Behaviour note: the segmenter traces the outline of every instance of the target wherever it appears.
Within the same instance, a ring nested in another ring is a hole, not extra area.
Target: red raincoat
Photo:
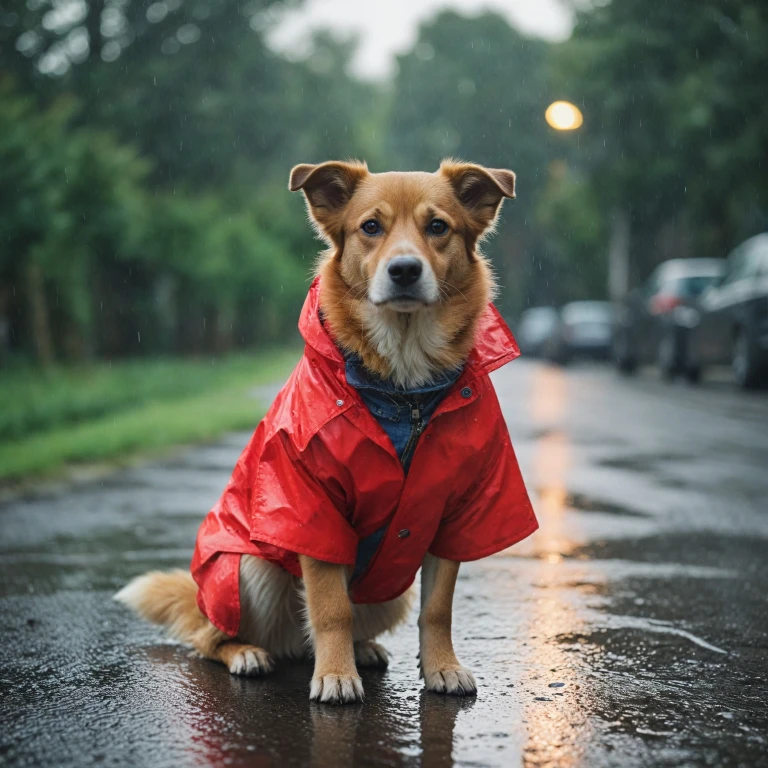
[[[236,636],[240,623],[239,562],[241,553],[266,558],[300,577],[299,553],[329,562],[353,565],[359,540],[387,525],[386,534],[366,571],[350,584],[350,598],[357,603],[374,603],[395,599],[411,585],[426,553],[460,562],[479,559],[504,549],[530,535],[538,526],[521,475],[489,373],[520,355],[515,340],[492,304],[481,317],[474,346],[460,378],[447,393],[419,439],[407,477],[391,442],[352,386],[347,384],[344,358],[319,320],[319,280],[310,289],[298,326],[306,342],[305,353],[240,457],[227,488],[200,528],[191,569],[199,588],[198,603],[204,614],[225,633]]]

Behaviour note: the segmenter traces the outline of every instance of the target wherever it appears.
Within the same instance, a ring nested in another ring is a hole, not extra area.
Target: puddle
[[[691,461],[696,460],[696,457],[682,454],[668,453],[654,453],[650,454],[640,454],[607,458],[601,459],[597,461],[598,465],[608,468],[630,470],[644,473],[651,472],[672,462]]]
[[[652,518],[653,516],[645,512],[603,499],[594,498],[578,492],[565,494],[563,505],[566,510],[613,515],[635,518]],[[546,487],[538,487],[535,492],[542,498],[548,498],[558,490]]]

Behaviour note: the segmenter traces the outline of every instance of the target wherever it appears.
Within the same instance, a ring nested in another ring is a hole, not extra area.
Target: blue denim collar
[[[434,378],[430,383],[408,390],[397,387],[393,382],[379,378],[364,367],[360,358],[356,356],[348,356],[346,360],[346,378],[349,385],[357,389],[374,417],[380,421],[387,420],[391,422],[410,421],[412,406],[418,403],[424,418],[428,419],[451,387],[462,373],[462,368],[442,373]]]
[[[457,381],[463,370],[461,366],[452,370],[442,372],[434,377],[430,383],[408,390],[397,387],[391,380],[382,379],[365,368],[361,358],[355,355],[347,355],[346,360],[346,377],[347,383],[357,389],[373,390],[395,396],[404,400],[414,400],[413,396],[437,392],[448,388]]]

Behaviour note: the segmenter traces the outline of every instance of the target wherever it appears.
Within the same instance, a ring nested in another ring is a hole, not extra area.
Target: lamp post
[[[628,293],[630,278],[630,218],[626,211],[615,209],[611,218],[611,231],[608,252],[608,294],[612,301],[619,301]],[[568,101],[554,101],[545,112],[545,119],[549,126],[558,131],[574,131],[583,124],[583,116],[578,107]]]

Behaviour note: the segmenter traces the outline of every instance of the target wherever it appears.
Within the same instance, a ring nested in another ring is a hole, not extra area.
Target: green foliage
[[[268,383],[286,375],[299,355],[297,349],[209,361],[179,361],[143,362],[109,368],[103,364],[95,368],[62,372],[42,380],[38,373],[9,377],[0,382],[0,423],[5,431],[0,439],[0,485],[52,473],[71,463],[101,463],[161,450],[170,446],[213,439],[233,429],[252,429],[263,413],[264,405],[254,393],[254,387]],[[15,401],[27,423],[36,427],[34,433],[7,439],[10,414],[5,405]],[[28,385],[34,391],[24,394]]]
[[[72,101],[57,101],[43,111],[5,83],[0,94],[5,107],[0,116],[0,204],[5,214],[0,221],[0,281],[14,328],[41,362],[50,363],[52,358],[79,359],[93,355],[172,351],[226,351],[239,339],[267,343],[289,336],[296,323],[285,324],[286,316],[295,316],[305,292],[307,263],[290,255],[290,249],[238,201],[229,204],[214,194],[190,196],[149,187],[150,166],[129,146],[116,142],[110,134],[75,126],[76,108]],[[283,228],[303,228],[305,240],[310,240],[298,208]],[[27,278],[40,274],[38,282]]]
[[[1,269],[10,269],[18,259],[17,249],[35,249],[34,257],[51,270],[68,266],[56,251],[60,246],[72,252],[74,262],[85,255],[96,243],[112,236],[130,240],[131,225],[137,214],[136,187],[146,168],[132,151],[115,143],[109,136],[85,131],[68,131],[74,109],[71,100],[62,99],[44,111],[37,111],[31,99],[18,96],[7,83],[0,82],[0,99],[4,103],[0,115],[0,202],[4,215],[0,221],[0,237],[6,245],[2,252]]]
[[[0,255],[0,283],[7,287],[23,286],[34,295],[45,334],[51,334],[50,323],[58,323],[62,344],[76,336],[81,347],[92,320],[90,281],[97,257],[130,258],[136,255],[139,242],[137,232],[146,204],[140,187],[147,168],[132,149],[117,143],[107,134],[70,128],[75,108],[71,100],[59,100],[43,111],[37,109],[29,98],[19,96],[7,82],[0,82],[0,99],[5,107],[0,113],[0,208],[5,212],[0,222],[0,240],[5,244]],[[18,314],[20,327],[24,329],[24,308],[5,294],[4,298]],[[39,272],[43,281],[33,284],[25,278]],[[22,292],[12,291],[17,300],[24,298]],[[45,305],[54,303],[51,313]]]
[[[433,169],[444,157],[456,156],[493,167],[500,166],[516,169],[522,180],[522,205],[530,210],[535,192],[545,178],[548,153],[547,140],[542,138],[541,116],[548,103],[545,61],[549,46],[543,41],[527,38],[509,26],[503,18],[491,12],[471,19],[452,12],[443,12],[422,27],[414,49],[398,59],[399,66],[390,114],[391,125],[389,137],[400,166],[406,169]]]
[[[557,165],[544,192],[538,200],[536,219],[539,230],[548,234],[541,250],[543,264],[529,264],[530,273],[527,280],[533,294],[539,294],[559,304],[588,297],[594,299],[604,299],[607,286],[607,265],[604,251],[607,233],[603,212],[592,188],[586,179],[576,177],[563,162]],[[550,285],[542,284],[546,280]]]
[[[225,387],[233,382],[259,379],[265,368],[278,369],[296,356],[294,351],[265,351],[258,356],[234,355],[222,358],[196,359],[161,358],[54,368],[42,374],[35,368],[26,367],[6,373],[0,382],[0,443],[9,442],[29,434],[46,432],[67,426],[91,421],[153,402],[174,400]]]
[[[306,221],[302,200],[286,191],[288,171],[294,163],[365,153],[375,147],[369,122],[357,115],[377,115],[376,91],[345,74],[352,47],[318,34],[307,61],[289,62],[267,49],[263,35],[270,22],[270,0],[241,3],[230,0],[203,0],[199,3],[114,4],[88,0],[86,16],[53,24],[48,0],[28,4],[13,2],[0,6],[0,74],[12,74],[16,87],[5,84],[1,98],[11,108],[0,117],[0,161],[14,161],[0,178],[0,202],[11,201],[0,264],[0,332],[7,317],[14,350],[42,362],[156,353],[219,353],[238,346],[278,341],[292,336],[318,245]],[[84,35],[87,43],[82,51],[74,42]]]
[[[674,3],[647,3],[640,0],[626,0],[599,5],[579,13],[572,38],[558,48],[556,80],[585,111],[582,167],[589,173],[594,193],[604,208],[620,207],[631,214],[634,233],[634,256],[638,273],[647,273],[656,261],[678,254],[663,250],[661,233],[672,225],[685,227],[691,244],[687,255],[723,256],[737,241],[768,226],[768,175],[764,172],[768,151],[768,122],[765,110],[765,84],[768,80],[768,6],[757,0],[690,0]]]

